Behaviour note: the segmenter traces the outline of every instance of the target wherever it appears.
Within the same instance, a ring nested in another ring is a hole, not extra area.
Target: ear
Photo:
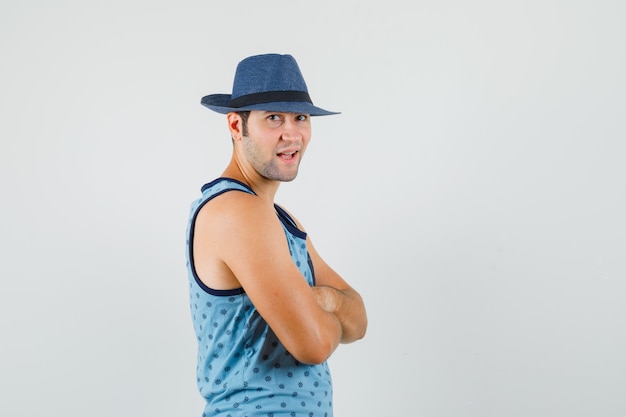
[[[228,126],[231,136],[234,141],[241,140],[242,136],[242,120],[238,113],[233,112],[227,113],[227,118]]]

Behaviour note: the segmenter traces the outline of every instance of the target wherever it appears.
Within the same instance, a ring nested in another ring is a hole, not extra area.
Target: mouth
[[[288,151],[277,153],[277,156],[281,159],[287,161],[293,160],[299,152],[296,150],[290,150],[292,151]]]

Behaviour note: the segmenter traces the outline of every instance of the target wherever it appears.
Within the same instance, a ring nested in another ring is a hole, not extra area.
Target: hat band
[[[251,105],[274,102],[307,102],[312,104],[309,94],[307,92],[299,91],[269,91],[267,92],[254,93],[240,96],[230,101],[230,107],[239,108]]]

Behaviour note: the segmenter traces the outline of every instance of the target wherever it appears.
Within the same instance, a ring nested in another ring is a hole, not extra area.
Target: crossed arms
[[[340,343],[350,343],[363,337],[368,324],[362,297],[340,277],[319,255],[307,236],[307,247],[315,270],[316,286],[310,287],[292,260],[282,227],[272,205],[256,196],[241,192],[228,192],[214,199],[203,207],[197,217],[194,236],[194,263],[199,277],[208,287],[216,289],[229,289],[243,287],[254,305],[285,347],[295,358],[304,363],[320,363],[327,359]]]

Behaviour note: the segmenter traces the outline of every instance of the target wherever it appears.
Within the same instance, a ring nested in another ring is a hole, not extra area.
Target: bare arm
[[[364,303],[360,294],[347,284],[319,255],[308,239],[307,244],[314,267],[316,278],[316,287],[313,288],[317,300],[320,306],[326,311],[333,314],[341,324],[342,334],[340,339],[341,343],[351,343],[364,337],[367,326],[367,317]]]
[[[303,278],[299,270],[292,260],[282,226],[273,208],[257,197],[246,193],[230,192],[222,195],[208,203],[200,212],[197,218],[194,241],[194,257],[200,279],[208,286],[215,288],[215,283],[230,283],[232,288],[239,286],[243,287],[258,311],[285,347],[295,358],[304,363],[320,363],[327,359],[343,338],[343,326],[338,315],[322,308],[314,291]]]

